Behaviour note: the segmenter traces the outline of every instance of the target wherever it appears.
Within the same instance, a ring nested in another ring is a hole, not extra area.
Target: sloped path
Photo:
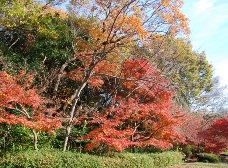
[[[167,168],[228,168],[228,163],[221,163],[217,164],[207,163],[186,163],[182,165],[172,166]]]

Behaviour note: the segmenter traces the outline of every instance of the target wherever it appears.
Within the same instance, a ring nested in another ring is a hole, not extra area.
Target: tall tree
[[[213,84],[212,75],[212,65],[207,61],[205,53],[199,53],[193,50],[191,43],[187,39],[179,38],[175,39],[162,35],[157,35],[158,37],[155,36],[151,41],[151,46],[143,47],[139,46],[133,53],[139,53],[149,58],[155,67],[160,70],[161,73],[169,79],[172,86],[177,92],[175,97],[178,104],[182,106],[187,108],[191,107],[194,102],[203,94],[209,92],[212,88]]]
[[[78,71],[80,70],[83,76],[79,85],[70,98],[69,102],[73,101],[70,112],[70,117],[66,129],[66,137],[63,149],[65,151],[73,120],[74,119],[76,106],[85,87],[89,84],[89,80],[94,76],[94,72],[99,63],[110,60],[113,58],[118,62],[132,56],[130,52],[135,45],[150,45],[150,41],[151,37],[157,34],[165,34],[174,37],[179,33],[188,33],[187,21],[183,14],[179,11],[182,4],[181,1],[135,1],[137,0],[127,1],[124,0],[120,1],[113,0],[107,1],[76,1],[70,1],[71,6],[69,7],[72,18],[81,16],[87,19],[72,19],[71,24],[73,29],[72,30],[76,37],[74,46],[75,58],[79,59],[82,65]]]
[[[167,149],[171,148],[174,142],[180,142],[181,138],[175,129],[182,121],[183,116],[179,113],[177,108],[172,105],[172,99],[173,91],[169,88],[169,84],[160,75],[148,62],[147,60],[139,59],[134,60],[130,59],[123,63],[121,77],[117,79],[120,84],[115,94],[110,99],[107,110],[90,113],[84,117],[83,123],[86,119],[91,132],[83,138],[86,139],[91,140],[89,145],[87,145],[87,151],[105,144],[109,150],[122,150],[129,147],[136,147],[134,146],[143,147],[152,146],[161,149]],[[110,94],[111,88],[110,92],[105,91]]]

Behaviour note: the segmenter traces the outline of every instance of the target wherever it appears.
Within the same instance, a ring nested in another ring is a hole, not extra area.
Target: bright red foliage
[[[227,149],[228,147],[228,117],[224,118],[222,118],[214,120],[209,128],[205,130],[200,133],[201,137],[204,139],[205,151],[210,152],[212,152],[218,154],[223,151]]]
[[[147,60],[139,59],[134,60],[130,59],[123,63],[120,80],[121,84],[115,96],[115,98],[113,97],[108,109],[106,111],[94,113],[93,118],[89,123],[91,131],[84,139],[90,139],[91,143],[87,147],[88,151],[97,147],[101,144],[106,144],[111,149],[120,150],[120,151],[128,147],[139,146],[139,147],[146,146],[153,146],[162,149],[167,149],[172,147],[174,142],[180,142],[182,139],[176,129],[182,121],[182,115],[179,114],[178,110],[172,104],[173,91],[169,87],[169,82],[163,79],[160,75],[148,62]]]
[[[54,119],[48,116],[45,116],[43,112],[46,111],[41,107],[44,102],[42,99],[37,93],[35,89],[26,89],[29,79],[23,82],[22,77],[25,75],[19,74],[19,78],[13,77],[9,75],[5,72],[0,72],[0,123],[13,124],[20,124],[25,126],[29,128],[48,132],[53,133],[53,130],[61,127],[61,123],[59,119]]]

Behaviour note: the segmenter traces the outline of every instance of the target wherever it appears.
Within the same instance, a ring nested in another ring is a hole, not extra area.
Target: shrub
[[[179,164],[181,164],[184,157],[184,155],[180,153],[176,152],[169,151],[167,152],[160,153],[158,154],[154,154],[154,159],[155,167],[163,167]]]
[[[117,153],[111,157],[105,157],[104,159],[105,166],[108,168],[130,168],[134,167],[141,168],[141,167],[146,168],[160,168],[168,166],[175,165],[182,163],[182,160],[184,156],[180,153],[176,152],[168,151],[167,152],[157,153]]]
[[[94,167],[103,167],[102,162],[101,164],[101,159],[96,156],[94,156],[86,154],[75,153],[69,152],[64,152],[56,150],[52,150],[48,149],[49,150],[45,150],[33,151],[35,150],[21,152],[13,154],[14,155],[7,155],[4,157],[2,162],[0,162],[0,167],[9,168],[16,168],[14,167],[23,168],[31,167],[42,168],[73,168]]]
[[[122,153],[115,153],[111,155],[101,156],[92,155],[79,153],[67,152],[60,152],[62,151],[47,149],[49,150],[29,151],[22,151],[18,153],[5,155],[0,163],[0,167],[5,168],[25,168],[29,167],[44,168],[100,168],[135,168],[139,167],[148,168],[160,168],[173,165],[180,164],[182,161],[183,155],[177,152],[165,152],[156,154]]]
[[[199,153],[198,156],[199,161],[202,162],[216,163],[220,162],[220,160],[218,156],[214,154],[208,153]]]
[[[188,158],[192,155],[192,151],[194,147],[190,145],[186,145],[188,146],[183,147],[182,151],[186,156],[186,158]]]
[[[190,145],[185,145],[187,146],[183,146],[181,150],[186,156],[186,158],[190,158],[194,157],[199,153],[201,153],[199,152],[203,149],[201,147]]]

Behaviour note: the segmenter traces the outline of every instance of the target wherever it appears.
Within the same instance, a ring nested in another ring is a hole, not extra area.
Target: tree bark
[[[74,95],[72,96],[76,96],[73,98],[75,99],[73,104],[71,108],[70,114],[70,118],[66,127],[66,133],[64,142],[63,147],[63,152],[67,151],[66,150],[67,145],[69,138],[69,137],[71,130],[72,122],[74,118],[75,114],[76,106],[78,101],[80,97],[80,95],[82,91],[85,87],[90,76],[90,75],[86,78],[85,79],[80,87],[76,90]]]
[[[34,142],[34,149],[37,150],[38,150],[37,144],[38,140],[36,131],[33,129],[32,129],[34,140],[33,144]]]
[[[63,152],[65,152],[67,147],[68,142],[70,133],[71,131],[71,125],[68,125],[66,128],[66,133],[64,142],[63,147]]]
[[[56,83],[54,89],[54,94],[53,92],[55,98],[55,96],[56,96],[60,82],[62,76],[66,67],[67,67],[69,63],[76,60],[76,56],[74,56],[74,57],[66,61],[61,67],[59,74],[58,74]]]

